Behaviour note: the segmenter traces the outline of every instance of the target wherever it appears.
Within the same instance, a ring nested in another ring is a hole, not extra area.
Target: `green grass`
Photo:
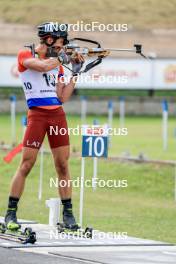
[[[85,188],[84,224],[92,226],[100,230],[120,232],[127,232],[129,236],[134,236],[176,243],[175,235],[176,231],[175,218],[176,220],[176,205],[174,201],[174,168],[169,166],[163,166],[147,164],[134,164],[111,162],[99,160],[98,165],[98,177],[105,180],[109,179],[116,180],[127,180],[128,184],[128,188],[98,188],[95,192],[90,188]],[[157,117],[153,118],[149,117],[126,117],[126,125],[130,134],[126,137],[113,137],[109,155],[119,155],[123,152],[129,150],[132,155],[136,155],[142,150],[149,158],[168,159],[174,159],[175,155],[175,140],[172,133],[175,125],[174,117],[169,120],[169,149],[164,153],[162,149],[161,128],[161,118]],[[50,155],[45,155],[44,160],[44,173],[43,194],[42,201],[38,201],[39,158],[28,178],[23,198],[20,202],[18,216],[21,218],[31,219],[46,223],[48,222],[48,210],[45,206],[45,200],[51,197],[57,197],[57,189],[49,187],[49,179],[57,177],[54,169],[52,160]],[[10,165],[3,162],[2,158],[6,153],[1,151],[0,154],[0,215],[5,214],[10,181],[17,167],[20,160],[20,155],[16,157]],[[0,120],[1,127],[0,132],[0,141],[10,142],[10,119],[9,115],[1,115]],[[70,166],[72,178],[75,179],[80,176],[81,166],[81,159],[71,157],[70,162]],[[79,210],[79,188],[75,187],[73,191],[74,208],[77,218]],[[90,179],[92,175],[92,159],[86,159],[86,178]],[[76,136],[71,136],[71,143],[77,150],[81,151],[81,142],[80,138]],[[68,115],[69,127],[77,125],[80,121],[78,116]],[[18,115],[17,122],[18,126],[17,133],[19,143],[21,139],[20,115]],[[101,123],[105,122],[106,118],[102,116],[97,116]],[[88,122],[92,123],[94,116],[88,116]],[[114,118],[114,126],[118,126],[118,118]]]
[[[89,97],[96,97],[94,96],[101,97],[113,97],[113,98],[121,96],[125,96],[126,98],[133,97],[146,97],[150,98],[157,97],[161,99],[162,97],[167,98],[169,98],[176,97],[176,91],[172,90],[167,90],[163,91],[159,90],[141,90],[143,89],[137,90],[131,90],[115,89],[78,89],[75,91],[76,95],[81,96],[81,95]],[[24,93],[22,87],[0,87],[0,99],[5,99],[10,97],[11,94],[16,95],[17,99],[24,99]]]
[[[125,122],[125,126],[128,130],[128,136],[113,136],[112,141],[111,147],[109,151],[109,156],[115,156],[123,154],[125,152],[129,152],[132,156],[136,156],[142,152],[150,159],[173,160],[175,159],[176,137],[174,137],[174,131],[176,127],[174,117],[169,117],[168,128],[168,149],[165,151],[163,151],[162,134],[162,119],[160,116],[156,117],[140,116],[141,117],[134,116],[126,117]],[[0,142],[11,143],[11,139],[10,116],[7,114],[1,114],[0,117]],[[88,116],[87,123],[92,124],[94,119],[98,120],[100,124],[107,123],[107,116],[95,115]],[[72,115],[68,115],[68,121],[69,127],[75,128],[79,124],[81,125],[79,116]],[[75,136],[71,135],[71,141],[72,147],[76,148],[77,151],[81,151],[81,139],[79,136]],[[21,123],[21,118],[22,114],[18,114],[16,122],[17,124],[17,142],[21,141],[22,130]],[[116,114],[113,121],[113,127],[119,129],[119,119]]]
[[[25,0],[12,0],[10,1],[0,0],[0,16],[3,21],[13,23],[24,23],[35,25],[41,22],[46,21],[54,20],[62,22],[75,23],[82,20],[86,23],[94,21],[98,21],[101,23],[117,23],[115,24],[123,23],[127,24],[131,27],[142,29],[161,28],[175,28],[176,19],[175,14],[176,9],[175,0],[171,0],[167,1],[163,0],[136,0],[132,1],[112,0],[111,1],[105,0],[91,0],[87,1],[79,0],[75,1],[67,0],[61,4],[54,0],[47,1],[45,0],[33,0],[29,1]]]

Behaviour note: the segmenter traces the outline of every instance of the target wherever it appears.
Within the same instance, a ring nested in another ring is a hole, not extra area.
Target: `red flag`
[[[10,163],[16,155],[22,151],[23,144],[21,142],[20,144],[11,150],[3,159],[5,162]]]

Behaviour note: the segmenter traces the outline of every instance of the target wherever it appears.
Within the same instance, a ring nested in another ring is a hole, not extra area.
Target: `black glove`
[[[57,57],[60,63],[63,64],[69,64],[71,61],[71,57],[64,52],[65,51],[60,51],[58,57]]]
[[[82,67],[84,62],[79,62],[71,61],[72,67],[73,76],[74,75],[78,75],[78,74],[80,71]]]

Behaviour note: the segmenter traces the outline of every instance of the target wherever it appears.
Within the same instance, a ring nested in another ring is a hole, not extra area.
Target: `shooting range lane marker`
[[[119,99],[119,120],[120,128],[124,128],[125,122],[125,98],[124,96],[120,96]]]
[[[163,100],[162,103],[162,129],[163,145],[163,150],[166,151],[168,146],[168,104],[166,100]]]
[[[27,123],[27,119],[26,115],[23,115],[21,119],[21,123],[23,131],[23,136],[24,136],[26,129]]]
[[[79,214],[80,212],[79,219],[81,229],[83,226],[83,212],[84,194],[84,190],[85,170],[85,157],[89,157],[96,158],[104,157],[107,158],[108,148],[108,140],[107,129],[107,125],[102,126],[98,125],[82,125],[82,130],[83,134],[82,139],[82,155],[81,168],[80,189],[80,209]],[[95,177],[97,173],[97,160],[95,160],[94,169]]]

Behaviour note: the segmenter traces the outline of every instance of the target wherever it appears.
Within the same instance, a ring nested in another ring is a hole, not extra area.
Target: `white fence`
[[[80,79],[77,84],[77,88],[100,89],[146,89],[169,90],[176,90],[176,59],[158,59],[154,60],[136,59],[121,59],[105,58],[103,63],[93,69],[89,72],[83,75],[82,74]],[[0,56],[0,87],[21,87],[21,82],[19,78],[19,74],[17,68],[17,61],[15,56]],[[69,71],[66,68],[65,72],[66,76],[70,75]]]

